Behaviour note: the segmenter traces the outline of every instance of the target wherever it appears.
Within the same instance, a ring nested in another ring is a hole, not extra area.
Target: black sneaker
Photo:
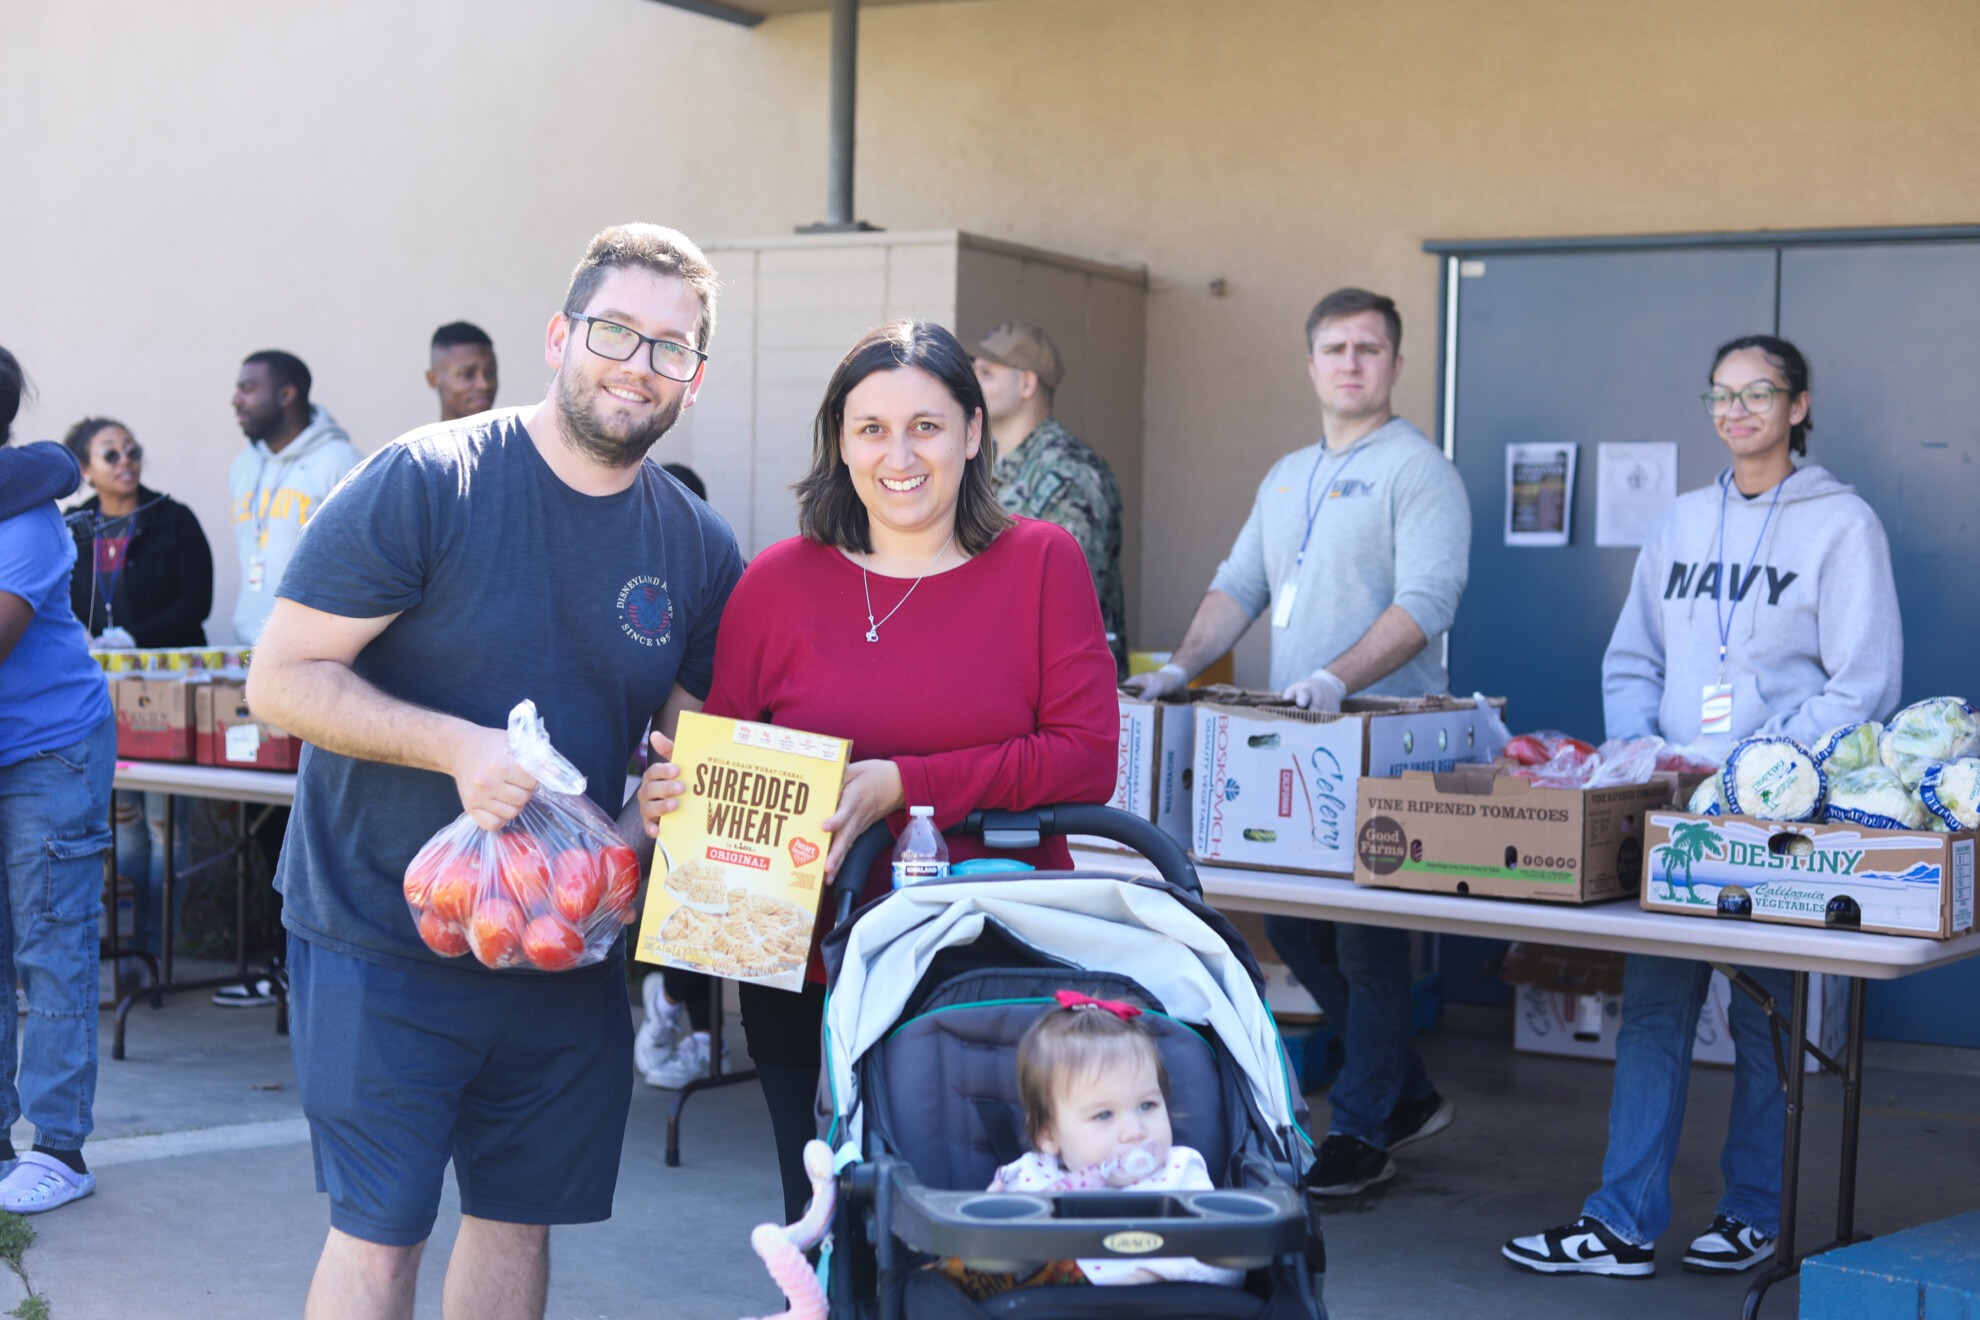
[[[1392,1178],[1396,1171],[1394,1163],[1386,1152],[1347,1134],[1330,1134],[1320,1144],[1317,1161],[1304,1178],[1306,1190],[1313,1195],[1333,1197],[1351,1196],[1372,1185]]]
[[[1435,1136],[1450,1125],[1455,1115],[1455,1103],[1434,1091],[1421,1101],[1399,1103],[1388,1119],[1389,1151],[1393,1153],[1409,1145]]]
[[[1682,1261],[1686,1269],[1707,1273],[1734,1273],[1743,1271],[1772,1257],[1775,1252],[1775,1239],[1746,1224],[1719,1213],[1708,1230],[1692,1241]]]
[[[247,983],[238,983],[223,987],[211,995],[211,1002],[218,1006],[240,1008],[272,1006],[276,1003],[273,983],[266,977]]]
[[[1634,1245],[1622,1239],[1596,1218],[1584,1216],[1570,1224],[1508,1241],[1502,1248],[1502,1255],[1517,1266],[1540,1273],[1588,1273],[1646,1278],[1654,1273],[1654,1247]]]

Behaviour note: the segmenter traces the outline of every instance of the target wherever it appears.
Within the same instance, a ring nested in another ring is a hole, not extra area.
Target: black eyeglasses
[[[1770,412],[1776,398],[1790,393],[1785,388],[1763,382],[1750,385],[1740,390],[1715,387],[1700,396],[1710,416],[1717,417],[1728,414],[1735,399],[1739,400],[1749,414],[1757,416]]]
[[[143,448],[134,442],[128,448],[121,450],[110,448],[100,452],[97,456],[97,460],[113,467],[127,459],[134,463],[142,462]]]
[[[708,355],[693,347],[669,340],[650,337],[617,323],[588,316],[574,315],[569,317],[572,322],[589,323],[584,342],[590,351],[609,360],[625,362],[632,359],[642,344],[651,346],[649,355],[652,370],[662,377],[679,382],[691,382]]]

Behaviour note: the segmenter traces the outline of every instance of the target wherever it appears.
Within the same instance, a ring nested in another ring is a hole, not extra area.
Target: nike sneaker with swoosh
[[[1691,1243],[1682,1261],[1685,1269],[1706,1273],[1732,1273],[1742,1271],[1771,1258],[1775,1250],[1775,1238],[1724,1214],[1718,1214],[1708,1229]]]
[[[1514,1238],[1501,1247],[1504,1257],[1521,1268],[1548,1274],[1585,1273],[1647,1278],[1654,1273],[1654,1247],[1631,1244],[1600,1221],[1585,1215],[1573,1223],[1528,1236]]]

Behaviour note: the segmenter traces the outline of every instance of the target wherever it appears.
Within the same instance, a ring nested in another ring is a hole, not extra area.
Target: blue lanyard
[[[1722,608],[1728,587],[1724,540],[1726,509],[1733,478],[1730,471],[1722,482],[1722,495],[1718,534],[1719,580],[1714,600],[1719,639],[1719,681],[1723,684],[1731,624],[1743,594],[1735,595],[1730,611]],[[1795,467],[1777,486],[1746,566],[1749,574],[1756,571],[1754,564],[1785,486],[1800,469]]]
[[[92,566],[106,611],[106,627],[115,627],[114,600],[116,586],[127,566],[137,526],[137,513],[133,513],[127,516],[106,520],[99,514],[95,517],[91,544]],[[125,522],[120,562],[116,568],[107,570],[103,568],[103,533],[108,523],[117,521]]]
[[[1326,501],[1327,494],[1324,490],[1319,501],[1313,499],[1313,489],[1323,463],[1328,455],[1323,441],[1320,454],[1316,456],[1315,464],[1310,474],[1305,496],[1307,519],[1305,532],[1296,558],[1294,572],[1296,578],[1302,566],[1319,511]],[[1352,463],[1363,451],[1359,448],[1353,448],[1337,469],[1329,485],[1329,489],[1338,482]]]

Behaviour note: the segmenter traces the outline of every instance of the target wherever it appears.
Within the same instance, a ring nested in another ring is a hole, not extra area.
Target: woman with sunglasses
[[[96,494],[68,516],[78,553],[71,589],[72,608],[99,647],[188,648],[205,645],[203,625],[212,603],[213,569],[209,544],[194,513],[186,506],[141,484],[143,451],[123,423],[94,416],[71,426],[64,440]]]
[[[1654,734],[1720,758],[1749,736],[1787,736],[1811,747],[1835,726],[1889,717],[1901,694],[1902,636],[1888,542],[1876,513],[1820,465],[1795,463],[1812,428],[1809,368],[1795,345],[1771,335],[1735,338],[1716,353],[1703,402],[1733,462],[1712,486],[1682,495],[1650,530],[1603,664],[1605,722],[1611,739]],[[1505,1257],[1537,1272],[1646,1276],[1654,1272],[1654,1244],[1673,1218],[1670,1180],[1685,1110],[1693,1040],[1712,971],[1704,962],[1632,954],[1627,958],[1603,1182],[1573,1223],[1505,1243]],[[1710,1225],[1692,1240],[1682,1259],[1689,1271],[1735,1274],[1772,1257],[1779,1224],[1784,1107],[1765,1013],[1736,989],[1728,1007],[1735,1057],[1731,1110],[1720,1162],[1726,1186]],[[1742,968],[1783,1006],[1791,1002],[1792,976],[1784,970]]]

